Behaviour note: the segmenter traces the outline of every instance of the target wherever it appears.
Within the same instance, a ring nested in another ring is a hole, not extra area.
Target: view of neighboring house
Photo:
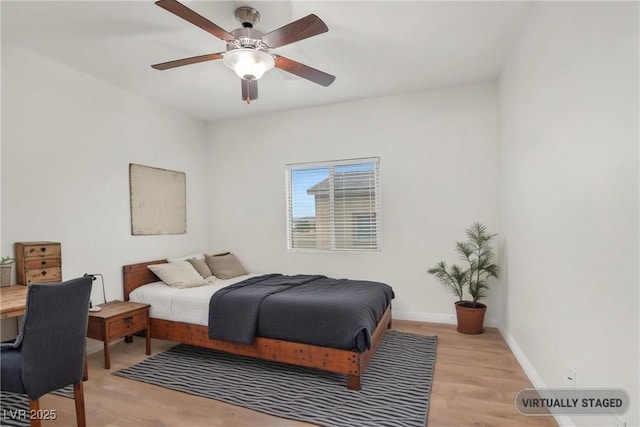
[[[379,202],[376,197],[376,171],[372,170],[336,172],[307,189],[306,193],[314,198],[315,216],[307,216],[300,218],[293,218],[290,246],[294,249],[303,249],[307,248],[345,250],[374,249],[378,248],[378,220]]]

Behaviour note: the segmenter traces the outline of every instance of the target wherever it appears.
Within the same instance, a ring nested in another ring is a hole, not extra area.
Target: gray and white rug
[[[0,426],[25,427],[31,425],[28,417],[29,411],[29,401],[27,395],[8,392],[0,391]],[[71,385],[55,391],[52,393],[65,397],[73,399],[74,395],[73,386]]]
[[[437,338],[394,331],[388,331],[361,379],[362,391],[351,391],[346,388],[346,377],[342,375],[254,359],[181,344],[130,367],[114,372],[114,375],[158,385],[166,388],[222,401],[277,416],[307,422],[326,427],[345,427],[349,426],[368,427],[422,427],[426,425],[436,354]]]

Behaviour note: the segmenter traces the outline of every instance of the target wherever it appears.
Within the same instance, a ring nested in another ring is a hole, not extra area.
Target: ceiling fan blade
[[[214,53],[212,54],[208,54],[192,57],[176,60],[166,62],[152,65],[151,67],[157,70],[165,70],[182,66],[187,65],[208,61],[220,59],[223,57],[223,53]]]
[[[262,36],[262,41],[271,48],[276,48],[282,46],[308,38],[328,31],[328,28],[322,20],[314,14],[311,14],[270,32]]]
[[[157,0],[155,4],[183,19],[199,27],[222,40],[229,42],[236,40],[234,36],[225,30],[175,0]]]
[[[258,98],[258,84],[256,79],[249,80],[245,79],[241,79],[242,91],[242,99],[249,104],[249,102]]]
[[[332,84],[335,79],[335,76],[325,73],[321,71],[288,58],[278,55],[273,55],[275,60],[275,67],[311,81],[326,87]]]

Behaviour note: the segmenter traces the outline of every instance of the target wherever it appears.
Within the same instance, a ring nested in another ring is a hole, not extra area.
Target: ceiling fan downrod
[[[253,8],[249,7],[240,7],[235,10],[234,15],[237,20],[241,23],[244,28],[251,28],[260,21],[260,15],[258,11]]]

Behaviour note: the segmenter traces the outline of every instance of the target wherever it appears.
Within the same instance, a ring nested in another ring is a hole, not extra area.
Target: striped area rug
[[[329,427],[357,426],[362,427],[422,427],[426,425],[431,387],[436,356],[437,338],[394,331],[388,331],[362,377],[362,391],[351,391],[346,388],[346,376],[229,354],[181,344],[130,367],[117,371],[114,375],[158,385],[166,388],[222,401],[277,416]]]
[[[1,391],[0,394],[0,426],[15,427],[26,427],[30,425],[30,422],[28,418],[29,410],[29,401],[27,395]],[[52,392],[54,394],[73,399],[74,397],[73,387],[71,385]]]

